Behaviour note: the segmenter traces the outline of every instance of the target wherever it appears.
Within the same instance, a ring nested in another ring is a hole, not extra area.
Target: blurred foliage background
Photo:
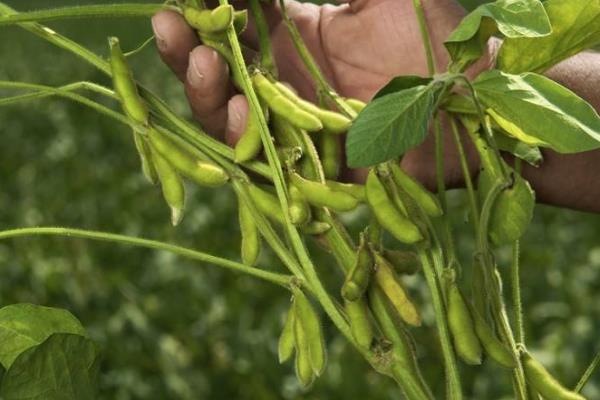
[[[28,302],[69,309],[82,321],[104,352],[100,386],[102,399],[373,399],[395,399],[400,395],[392,382],[373,373],[328,323],[329,367],[310,392],[303,392],[295,380],[292,365],[277,363],[276,342],[289,299],[283,291],[261,282],[159,252],[88,241],[41,237],[0,242],[0,305]],[[56,98],[0,108],[0,228],[42,225],[61,225],[110,231],[171,241],[237,260],[239,240],[235,201],[232,190],[190,190],[187,217],[178,229],[170,228],[168,214],[158,189],[147,184],[140,173],[130,131],[89,110]],[[528,347],[565,383],[573,386],[599,347],[600,317],[600,216],[541,206],[522,244],[522,279]],[[59,85],[86,79],[109,85],[105,77],[81,61],[14,27],[0,29],[0,79]],[[56,22],[50,26],[106,56],[108,35],[120,36],[124,49],[133,49],[151,35],[150,23],[141,20],[85,21]],[[138,78],[163,96],[180,114],[189,115],[180,85],[160,61],[152,45],[131,60]],[[423,370],[439,394],[443,389],[441,361],[434,338],[433,316],[421,275],[407,280],[424,305],[425,327],[415,331]],[[491,362],[480,368],[462,367],[466,390],[470,399],[510,399],[509,375]],[[466,209],[462,192],[452,193],[455,231],[463,258],[467,263],[472,249],[470,231],[462,213]],[[7,4],[21,10],[74,4],[74,0],[8,0]],[[321,254],[315,259],[323,277],[339,280],[331,259]],[[600,377],[597,373],[585,390],[590,398],[600,398]],[[264,252],[260,264],[276,269],[281,267],[272,255]],[[506,273],[511,249],[501,249],[497,257]],[[360,212],[348,217],[348,223],[357,228],[365,218]],[[77,0],[77,4],[99,1]],[[14,94],[3,90],[1,96]]]

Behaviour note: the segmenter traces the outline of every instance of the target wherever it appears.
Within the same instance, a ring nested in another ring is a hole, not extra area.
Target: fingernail
[[[159,19],[161,19],[156,15],[152,17],[151,22],[157,45],[159,49],[159,50],[164,51],[167,47],[167,43],[164,38],[164,34],[161,30],[163,26],[159,23]]]
[[[187,79],[189,83],[192,87],[199,88],[203,83],[204,79],[204,75],[202,71],[197,62],[196,58],[190,55],[190,63],[187,74]]]

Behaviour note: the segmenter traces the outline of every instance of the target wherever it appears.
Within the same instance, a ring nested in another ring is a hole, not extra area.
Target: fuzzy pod
[[[448,324],[454,344],[455,350],[464,362],[471,365],[477,365],[481,364],[482,354],[482,348],[475,330],[475,325],[469,309],[460,290],[454,281],[447,282],[447,314]]]
[[[288,209],[291,221],[294,225],[301,226],[307,224],[311,219],[311,211],[310,207],[308,203],[301,192],[294,184],[290,184],[288,190],[290,199]]]
[[[502,366],[511,369],[516,367],[516,362],[512,352],[506,345],[499,340],[493,330],[486,321],[477,311],[473,310],[472,314],[476,333],[485,352],[488,356]]]
[[[323,125],[319,119],[310,113],[305,111],[288,99],[263,75],[259,73],[255,73],[252,77],[253,84],[259,96],[268,106],[274,113],[285,119],[298,128],[310,131],[317,131],[322,129]]]
[[[358,205],[358,200],[348,193],[336,191],[325,184],[318,182],[308,180],[293,172],[290,176],[291,181],[302,193],[308,202],[314,206],[319,207],[326,207],[339,212],[354,210]]]
[[[327,360],[327,355],[322,327],[320,319],[310,302],[300,289],[294,290],[294,297],[295,317],[297,322],[301,327],[306,336],[310,361],[313,371],[316,376],[320,376],[323,372],[326,366]]]
[[[324,133],[318,139],[318,151],[322,165],[324,174],[326,179],[336,180],[340,172],[342,155],[341,152],[341,145],[339,141],[339,138],[333,135]]]
[[[166,137],[154,129],[150,129],[149,137],[152,147],[168,161],[183,175],[202,186],[213,187],[218,187],[224,185],[230,179],[225,170],[216,164],[198,159],[193,156]]]
[[[527,351],[522,354],[522,361],[526,379],[529,384],[546,400],[585,400],[585,397],[575,392],[568,389],[555,379],[545,367],[538,361],[531,356]]]
[[[208,35],[223,34],[234,23],[234,10],[232,6],[228,5],[220,5],[212,10],[201,10],[191,7],[186,7],[184,10],[184,17],[187,23],[195,29],[202,35]]]
[[[421,264],[417,255],[414,251],[406,250],[395,250],[383,249],[383,256],[389,261],[393,268],[396,273],[410,275],[414,274],[421,268]]]
[[[256,262],[260,254],[261,246],[260,234],[250,210],[247,205],[240,201],[239,204],[239,209],[238,213],[241,233],[241,254],[242,262],[247,265],[255,265]]]
[[[368,176],[366,187],[367,201],[371,209],[379,224],[393,235],[398,240],[404,243],[413,244],[422,241],[424,238],[418,227],[408,219],[395,207],[384,186],[377,175],[375,169],[371,169]]]
[[[162,155],[155,151],[152,155],[158,178],[160,182],[164,198],[171,210],[171,219],[173,226],[178,225],[182,220],[185,207],[185,187],[182,179],[172,165]]]
[[[144,137],[139,133],[133,130],[134,143],[139,156],[143,174],[146,178],[151,184],[158,184],[158,177],[156,169],[153,163],[152,155],[150,146]]]
[[[365,349],[370,349],[374,337],[373,328],[369,317],[369,313],[365,297],[355,301],[344,300],[344,306],[350,325],[352,335],[359,345],[360,346]]]
[[[248,188],[249,194],[259,211],[272,220],[280,224],[285,224],[285,218],[278,198],[273,194],[255,185],[249,185]]]
[[[361,234],[360,243],[356,255],[356,261],[347,275],[341,290],[342,297],[349,301],[357,301],[363,296],[367,289],[374,269],[374,261],[365,239],[364,235]]]
[[[444,214],[439,202],[436,196],[425,188],[422,184],[412,177],[405,173],[399,165],[394,163],[390,163],[394,183],[404,190],[422,209],[429,217],[438,217]]]
[[[367,105],[366,103],[360,100],[352,98],[346,98],[344,100],[347,105],[357,113],[360,113]]]
[[[278,341],[278,353],[279,363],[281,364],[287,361],[293,356],[296,344],[295,339],[294,328],[295,320],[294,311],[294,307],[290,307],[287,314],[284,326]]]
[[[322,122],[324,131],[333,134],[341,134],[347,132],[353,122],[342,114],[321,108],[312,103],[301,98],[287,86],[280,82],[275,82],[273,84],[281,94],[303,110],[317,117]]]
[[[294,319],[294,330],[295,352],[296,355],[295,360],[295,370],[297,378],[304,388],[310,387],[314,381],[315,375],[311,361],[309,344],[306,332],[304,328],[296,316]]]
[[[248,11],[246,10],[236,10],[234,13],[233,24],[236,34],[239,35],[246,30],[248,23]]]
[[[126,115],[137,123],[144,125],[148,124],[149,111],[147,106],[140,96],[137,87],[133,78],[132,72],[121,49],[118,38],[114,37],[109,37],[110,57],[110,63],[113,80],[113,85],[116,93],[121,103],[123,109]]]
[[[348,183],[344,183],[338,182],[334,180],[327,180],[325,184],[335,191],[342,192],[349,194],[354,197],[361,202],[366,201],[366,193],[364,185]]]
[[[378,253],[374,253],[375,263],[375,271],[374,278],[378,286],[386,296],[402,320],[413,326],[421,326],[421,317],[415,304],[410,298],[399,277],[394,273],[393,268],[387,260]]]
[[[234,161],[237,163],[241,163],[249,161],[255,158],[262,150],[262,141],[260,133],[259,123],[254,112],[249,110],[246,127],[244,132],[235,146],[234,151]]]
[[[301,227],[301,231],[306,234],[311,235],[321,235],[327,233],[331,229],[331,225],[329,223],[322,221],[318,221],[314,220]]]

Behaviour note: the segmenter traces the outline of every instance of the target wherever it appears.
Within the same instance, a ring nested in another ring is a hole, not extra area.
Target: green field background
[[[100,383],[101,399],[314,399],[398,399],[400,394],[392,382],[373,373],[329,324],[325,323],[329,353],[329,368],[309,392],[302,391],[295,379],[292,365],[277,363],[276,342],[289,299],[284,291],[254,280],[160,252],[128,248],[112,244],[44,237],[0,241],[0,305],[29,302],[69,309],[82,321],[104,353]],[[141,175],[130,132],[94,112],[56,98],[0,108],[0,229],[24,226],[59,225],[102,230],[171,241],[233,259],[238,259],[239,236],[234,195],[229,188],[210,190],[189,187],[187,214],[179,228],[170,227],[168,211],[158,189],[147,184]],[[600,346],[600,216],[541,206],[522,244],[522,286],[528,347],[564,382],[573,386]],[[84,79],[110,85],[105,76],[73,56],[51,46],[17,28],[0,27],[0,79],[60,85]],[[119,36],[125,49],[133,49],[151,35],[150,22],[137,20],[99,21],[55,22],[50,26],[106,56],[106,36]],[[423,369],[438,394],[443,392],[443,378],[433,325],[433,315],[421,275],[406,280],[422,305],[426,327],[414,330]],[[158,59],[153,45],[131,60],[137,78],[162,95],[180,114],[190,115],[180,85]],[[511,399],[509,374],[489,361],[479,368],[461,366],[469,399]],[[453,222],[462,258],[468,264],[472,243],[462,192],[451,195]],[[93,2],[74,0],[8,0],[8,4],[20,10]],[[320,274],[332,283],[340,280],[332,259],[319,253],[316,259]],[[497,254],[509,290],[508,263],[511,250],[505,247]],[[600,398],[600,373],[585,389],[590,398]],[[282,268],[272,254],[264,252],[259,264],[275,270]],[[360,211],[345,218],[354,229],[366,220]],[[2,97],[15,93],[3,90]]]

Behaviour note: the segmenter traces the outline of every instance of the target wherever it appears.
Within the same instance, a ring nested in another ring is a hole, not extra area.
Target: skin
[[[385,0],[353,0],[340,6],[303,4],[290,0],[287,4],[288,13],[296,22],[303,37],[327,79],[341,95],[367,101],[395,75],[427,75],[426,59],[411,1]],[[208,132],[234,146],[244,130],[248,112],[248,105],[245,97],[234,90],[229,79],[228,66],[215,51],[201,44],[192,30],[178,13],[163,11],[154,16],[152,22],[161,56],[183,83],[194,116]],[[524,164],[523,173],[536,191],[538,201],[552,205],[600,213],[600,173],[600,151],[592,151],[575,155],[560,155],[544,149],[545,163],[537,169]],[[314,100],[315,89],[308,73],[297,55],[276,7],[263,4],[270,28],[272,44],[281,80],[288,82],[306,99]],[[558,65],[548,72],[548,76],[571,89],[600,111],[600,54],[583,53]],[[444,71],[448,58],[442,43],[466,13],[455,0],[424,0],[425,15],[431,33],[437,68]],[[431,188],[435,187],[435,159],[432,134],[424,144],[404,156],[401,167]],[[459,187],[464,183],[451,134],[445,133],[445,179],[448,187]],[[497,42],[490,42],[489,55],[468,71],[472,77],[491,66]],[[258,46],[255,30],[250,26],[241,39],[248,48],[247,57],[251,60]],[[479,160],[467,137],[463,137],[472,174],[476,174]],[[344,172],[344,180],[362,182],[366,176],[365,170],[349,170]]]

